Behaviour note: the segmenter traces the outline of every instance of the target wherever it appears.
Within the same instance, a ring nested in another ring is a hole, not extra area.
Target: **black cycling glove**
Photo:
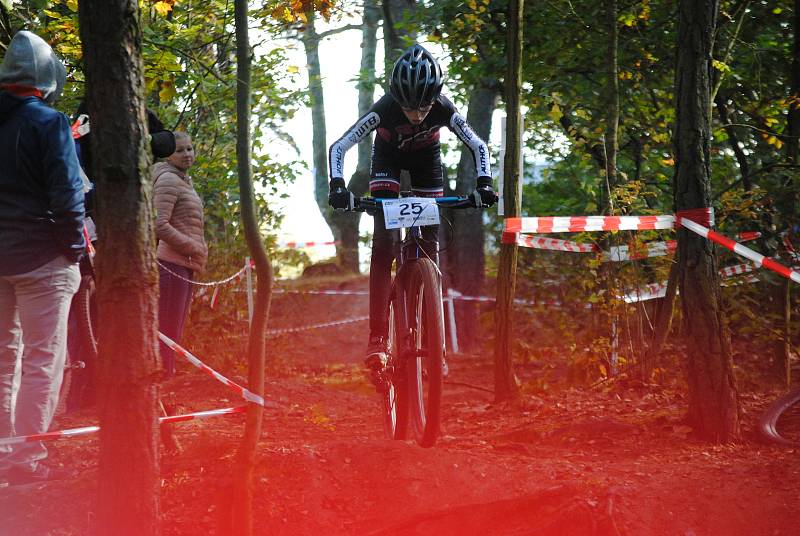
[[[489,207],[494,205],[497,201],[498,197],[492,186],[492,179],[489,177],[478,177],[476,189],[472,196],[476,207],[486,206]]]
[[[330,180],[329,186],[330,186],[328,201],[330,206],[335,209],[342,210],[352,210],[354,203],[354,197],[352,193],[347,190],[344,180],[341,178],[335,178]]]

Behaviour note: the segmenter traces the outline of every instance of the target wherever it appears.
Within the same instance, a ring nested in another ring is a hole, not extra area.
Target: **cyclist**
[[[373,131],[377,131],[373,146],[369,192],[375,198],[398,198],[400,191],[400,174],[403,169],[408,170],[413,195],[420,197],[443,197],[443,177],[439,138],[439,128],[446,126],[472,151],[477,172],[477,185],[473,195],[477,206],[490,206],[497,200],[492,185],[487,145],[474,132],[449,99],[442,95],[443,73],[437,61],[422,45],[416,44],[406,50],[394,65],[389,85],[390,91],[381,98],[329,148],[330,189],[329,204],[335,209],[352,209],[354,197],[347,189],[343,177],[344,154]],[[386,363],[388,326],[386,315],[391,279],[394,240],[399,239],[399,230],[386,230],[383,215],[379,210],[375,217],[370,274],[370,332],[364,365],[373,372],[381,370]],[[438,263],[438,226],[424,226],[422,230],[422,249],[429,258]]]

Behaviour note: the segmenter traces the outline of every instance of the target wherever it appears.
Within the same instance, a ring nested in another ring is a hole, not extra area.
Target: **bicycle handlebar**
[[[437,205],[444,206],[448,208],[483,208],[476,206],[475,199],[471,196],[451,196],[443,197],[433,198]],[[396,199],[394,198],[355,197],[353,211],[363,212],[367,212],[378,209],[383,201],[392,200]],[[401,197],[409,197],[406,195],[401,195]]]

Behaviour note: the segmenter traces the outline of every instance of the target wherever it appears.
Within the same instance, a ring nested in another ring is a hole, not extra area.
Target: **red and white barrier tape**
[[[31,435],[6,438],[0,439],[0,446],[19,444],[41,441],[54,440],[96,433],[101,428],[98,426],[89,426],[84,427]],[[212,410],[180,415],[160,417],[159,424],[168,424],[223,415],[242,413],[246,412],[246,406]]]
[[[77,117],[75,121],[71,126],[71,130],[73,139],[79,139],[84,136],[90,133],[91,129],[88,115],[82,114]]]
[[[677,248],[677,241],[673,240],[668,241],[654,242],[645,244],[630,246],[618,246],[610,247],[608,251],[603,253],[603,260],[609,262],[619,262],[633,260],[638,260],[651,257],[660,256],[664,256],[673,251]]]
[[[647,301],[652,299],[661,298],[666,295],[667,283],[663,282],[664,283],[655,283],[646,285],[624,295],[623,298],[626,303],[637,303],[643,301]]]
[[[727,278],[752,272],[756,270],[756,268],[753,264],[747,263],[740,264],[727,267],[720,269],[719,273],[723,278]]]
[[[195,366],[216,379],[236,392],[244,399],[264,407],[268,407],[263,398],[253,393],[244,387],[229,379],[206,365],[188,351],[163,334],[159,332],[159,339],[178,354],[186,359]],[[269,407],[276,407],[273,402]]]
[[[485,296],[470,296],[464,295],[453,289],[448,289],[447,295],[442,297],[445,300],[455,300],[476,302],[489,303],[494,303],[497,298]],[[554,300],[536,301],[517,299],[513,302],[518,305],[526,305],[533,306],[537,305],[558,307],[562,305],[561,301]]]
[[[276,288],[272,291],[277,294],[279,293],[284,294],[296,294],[319,295],[350,295],[369,296],[369,291],[358,291],[336,290],[292,290]]]
[[[686,218],[681,218],[681,224],[686,228],[707,239],[712,241],[753,262],[756,267],[764,267],[782,276],[800,284],[800,273],[791,269],[732,240],[693,221]]]
[[[666,294],[667,282],[648,284],[647,285],[623,296],[626,303],[631,303],[664,297]],[[756,270],[755,266],[749,263],[745,263],[720,269],[719,272],[723,279],[730,279],[737,276],[747,274]],[[751,275],[741,281],[732,283],[728,282],[722,282],[723,286],[735,284],[755,282],[759,279],[753,275]]]
[[[568,232],[606,231],[672,229],[675,225],[675,216],[669,215],[660,215],[656,216],[604,216],[540,217],[506,218],[504,231],[514,233],[545,233]]]
[[[295,249],[314,247],[326,246],[330,246],[335,245],[339,243],[338,241],[311,241],[307,242],[285,241],[278,241],[277,244],[280,247]]]
[[[502,242],[507,244],[514,243],[522,247],[546,250],[591,253],[601,251],[597,245],[550,238],[537,235],[531,235],[522,233],[504,232],[502,236]],[[603,262],[619,262],[666,255],[677,249],[677,241],[673,240],[652,242],[644,244],[627,245],[610,247],[608,251],[603,252]],[[761,236],[760,232],[754,231],[752,232],[743,232],[736,235],[743,241],[752,240]]]
[[[506,218],[504,231],[514,233],[541,233],[640,230],[673,229],[678,219],[688,220],[713,225],[714,217],[712,208],[700,208],[681,211],[674,215],[632,216],[578,216],[556,217],[534,217]]]
[[[88,227],[86,223],[84,223],[82,230],[83,235],[86,243],[86,251],[90,258],[94,258],[96,251],[92,243]]]
[[[298,327],[273,329],[267,331],[267,336],[275,336],[283,334],[300,332],[303,331],[332,327],[346,324],[359,322],[368,320],[370,316],[360,316],[348,319],[329,322]]]
[[[598,247],[594,244],[584,244],[571,241],[550,238],[533,235],[527,235],[522,233],[504,232],[501,239],[503,243],[515,243],[520,246],[538,249],[586,253],[598,251]]]

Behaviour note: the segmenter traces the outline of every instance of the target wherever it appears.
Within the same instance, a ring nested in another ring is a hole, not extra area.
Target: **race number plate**
[[[386,200],[382,203],[384,216],[387,229],[392,229],[415,226],[436,225],[440,222],[438,206],[433,198],[425,198],[407,197],[405,198]]]

